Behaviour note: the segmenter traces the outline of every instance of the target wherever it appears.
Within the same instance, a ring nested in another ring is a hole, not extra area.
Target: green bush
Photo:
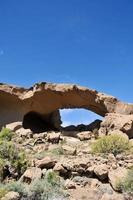
[[[11,140],[13,133],[9,131],[10,130],[4,128],[0,133],[0,181],[2,181],[5,175],[3,177],[3,170],[5,165],[7,165],[14,169],[17,173],[19,178],[23,172],[24,172],[27,167],[28,163],[24,151],[19,149],[16,145],[16,144],[11,141]]]
[[[115,133],[117,134],[115,134],[104,136],[96,140],[96,142],[92,144],[92,152],[95,153],[111,153],[115,155],[116,155],[125,151],[129,149],[129,142],[128,138],[125,137],[125,136]]]
[[[38,179],[34,181],[29,185],[25,184],[26,183],[21,183],[18,181],[10,183],[7,184],[7,185],[0,187],[0,189],[2,188],[6,191],[13,191],[18,192],[23,200],[56,200],[62,200],[60,199],[66,200],[66,196],[67,196],[66,192],[64,192],[64,184],[56,173],[50,170],[48,170],[45,177],[42,179]]]
[[[56,173],[50,170],[46,173],[46,175],[44,179],[37,180],[32,183],[30,187],[31,195],[29,199],[38,200],[43,200],[66,199],[66,193],[64,191],[64,184]]]
[[[6,187],[0,187],[0,199],[5,196],[8,192],[5,188]]]
[[[120,182],[121,188],[122,190],[127,193],[132,193],[133,195],[133,168],[131,168],[130,170],[129,168],[127,175],[122,182],[121,184]]]
[[[27,186],[23,183],[19,182],[21,181],[15,181],[17,182],[12,182],[5,185],[6,192],[7,191],[11,191],[18,192],[22,198],[23,195],[23,197],[27,196],[28,192],[27,190]]]
[[[11,130],[6,128],[2,128],[1,132],[0,133],[0,140],[12,141],[11,140],[14,134]]]

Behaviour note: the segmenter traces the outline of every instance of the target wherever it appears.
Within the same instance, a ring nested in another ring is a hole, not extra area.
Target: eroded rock
[[[116,98],[94,90],[76,85],[66,84],[53,84],[44,82],[42,83],[37,83],[32,87],[28,89],[23,88],[4,84],[0,83],[0,111],[1,115],[0,120],[0,125],[1,127],[13,122],[19,121],[23,122],[24,129],[30,128],[33,132],[52,129],[59,129],[61,124],[59,109],[68,108],[83,108],[89,110],[98,114],[104,116],[108,113],[114,113],[124,115],[131,117],[130,115],[133,114],[133,105],[124,103],[120,101]],[[123,125],[123,131],[128,133],[130,136],[131,123]],[[31,120],[35,118],[37,120]]]

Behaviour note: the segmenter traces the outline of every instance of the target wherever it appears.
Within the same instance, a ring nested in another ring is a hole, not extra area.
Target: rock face
[[[132,138],[133,136],[133,115],[125,115],[119,114],[109,113],[104,119],[102,123],[101,122],[101,126],[99,132],[100,135],[104,135],[108,134],[109,131],[113,131],[117,130],[122,131],[122,132],[127,134],[130,137],[128,138]]]
[[[61,122],[60,118],[59,109],[68,108],[83,108],[89,110],[98,114],[104,116],[108,113],[116,113],[120,114],[129,115],[133,114],[133,105],[124,103],[112,96],[97,92],[96,90],[92,90],[87,88],[76,85],[64,84],[53,84],[43,82],[45,83],[39,83],[28,89],[23,88],[4,84],[0,83],[0,125],[1,127],[13,122],[19,121],[23,122],[23,128],[29,128],[35,132],[43,131],[46,129],[59,129]]]

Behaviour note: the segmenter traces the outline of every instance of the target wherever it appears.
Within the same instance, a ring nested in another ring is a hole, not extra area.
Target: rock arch
[[[128,115],[133,114],[133,104],[124,103],[112,96],[107,95],[103,93],[100,93],[95,90],[90,89],[76,85],[66,84],[54,84],[48,83],[42,82],[44,83],[39,83],[28,89],[23,88],[4,84],[0,83],[0,128],[6,124],[17,121],[23,121],[23,119],[28,113],[33,112],[38,113],[41,118],[46,120],[44,121],[49,121],[52,126],[59,129],[61,122],[59,113],[59,109],[68,108],[83,108],[91,111],[104,117],[108,113],[115,113],[124,114]]]

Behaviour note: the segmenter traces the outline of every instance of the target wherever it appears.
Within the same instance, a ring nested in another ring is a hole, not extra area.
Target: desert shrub
[[[28,185],[24,183],[20,183],[19,181],[7,184],[5,187],[6,191],[14,191],[19,193],[21,197],[21,200],[61,200],[66,199],[66,193],[64,192],[64,188],[63,184],[64,184],[56,173],[50,170],[48,170],[45,177],[42,179],[38,179],[34,181],[29,185]]]
[[[1,132],[0,133],[0,140],[12,141],[11,140],[14,134],[11,130],[6,128],[2,128]]]
[[[15,158],[17,155],[16,149],[14,144],[10,141],[11,142],[5,141],[0,141],[0,158],[5,159],[11,160]]]
[[[104,136],[96,140],[96,142],[92,144],[92,152],[95,153],[114,153],[112,154],[116,155],[125,151],[129,149],[129,142],[128,138],[125,137],[125,136],[115,133],[117,134],[115,134]]]
[[[121,188],[122,190],[127,193],[132,193],[133,196],[133,168],[131,168],[130,170],[129,168],[127,175],[121,183],[120,182]]]
[[[21,150],[22,151],[18,152],[17,158],[14,160],[12,162],[13,168],[14,166],[17,171],[20,177],[21,174],[23,174],[27,167],[29,163],[28,162],[26,158],[26,157],[25,153]]]
[[[50,170],[46,173],[46,175],[44,179],[37,180],[33,182],[30,189],[31,193],[31,195],[30,199],[37,200],[44,200],[65,199],[66,195],[64,191],[64,188],[63,183],[60,179],[58,175],[54,172]]]
[[[5,185],[6,192],[7,191],[11,191],[18,192],[22,198],[23,195],[23,197],[27,196],[28,192],[27,189],[27,185],[24,185],[26,184],[19,182],[21,181],[14,181],[16,182],[12,182]]]
[[[3,180],[4,176],[3,178],[3,169],[5,165],[7,165],[14,168],[15,170],[18,174],[18,176],[22,176],[21,175],[25,170],[27,168],[28,162],[26,158],[26,157],[25,153],[21,150],[18,149],[15,144],[14,144],[10,141],[0,141],[0,180]]]
[[[0,199],[5,196],[8,192],[8,189],[7,191],[5,187],[0,187]]]
[[[0,183],[3,179],[3,174],[4,176],[3,172],[3,169],[5,165],[5,161],[4,160],[0,158]]]

